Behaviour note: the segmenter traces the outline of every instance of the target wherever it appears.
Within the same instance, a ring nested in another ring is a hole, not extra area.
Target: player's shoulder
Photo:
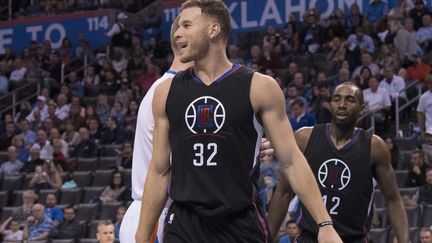
[[[375,134],[373,134],[371,140],[371,156],[374,158],[378,158],[382,156],[384,152],[385,153],[389,153],[389,150],[385,141],[379,136]]]
[[[311,126],[307,126],[309,127],[303,127],[296,131],[294,135],[296,140],[296,142],[301,151],[305,152],[303,151],[305,150],[308,143],[313,130],[313,127]]]

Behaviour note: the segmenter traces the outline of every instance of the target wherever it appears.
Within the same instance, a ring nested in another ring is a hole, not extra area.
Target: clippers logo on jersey
[[[349,183],[351,178],[351,173],[349,168],[346,163],[338,159],[329,159],[322,164],[319,169],[318,174],[318,179],[322,187],[340,190],[344,189]]]
[[[222,128],[225,121],[225,109],[220,101],[213,97],[208,96],[204,96],[196,99],[189,105],[185,113],[185,121],[190,131],[195,134],[199,133],[216,133]]]

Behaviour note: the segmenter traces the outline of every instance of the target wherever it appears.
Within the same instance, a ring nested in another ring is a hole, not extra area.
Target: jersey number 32
[[[215,143],[210,143],[205,146],[204,144],[200,143],[196,143],[193,145],[193,149],[195,153],[195,159],[193,159],[193,165],[196,166],[204,166],[204,164],[207,166],[217,166],[217,162],[213,160],[215,156],[217,153],[217,144]],[[204,155],[210,154],[207,158]]]

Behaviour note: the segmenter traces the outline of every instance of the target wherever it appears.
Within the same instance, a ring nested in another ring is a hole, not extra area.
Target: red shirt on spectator
[[[416,64],[407,68],[407,72],[408,80],[412,80],[417,81],[417,80],[423,82],[426,76],[430,73],[431,69],[429,65],[426,64],[421,62],[417,62]]]

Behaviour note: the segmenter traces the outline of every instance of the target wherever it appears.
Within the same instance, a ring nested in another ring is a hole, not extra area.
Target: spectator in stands
[[[393,138],[389,137],[385,139],[385,141],[390,152],[391,158],[391,162],[393,169],[397,169],[398,167],[399,154],[399,150],[397,146],[394,142]]]
[[[119,239],[119,233],[121,224],[123,219],[126,212],[126,208],[124,206],[120,206],[117,210],[116,215],[116,219],[114,224],[114,228],[115,238],[118,239]]]
[[[54,146],[54,145],[53,141],[57,138],[60,144],[60,149],[64,156],[67,157],[68,157],[69,153],[69,147],[66,141],[61,138],[60,133],[58,128],[54,127],[55,128],[51,128],[49,132],[49,140],[51,141],[53,148]]]
[[[388,8],[387,3],[381,0],[372,0],[368,6],[367,5],[365,16],[367,19],[369,21],[374,24],[378,23],[379,19],[380,21],[388,11]]]
[[[78,186],[74,179],[73,171],[69,171],[66,176],[64,184],[63,184],[61,189],[63,190],[68,189],[74,189],[78,187]]]
[[[110,114],[110,107],[108,103],[108,99],[107,95],[103,94],[99,94],[97,99],[96,112],[99,118],[100,124],[101,122],[102,127],[104,127]]]
[[[102,134],[100,130],[100,125],[98,119],[95,117],[93,117],[89,119],[89,132],[91,140],[92,140],[97,144],[99,144]]]
[[[98,74],[95,71],[95,67],[91,66],[88,66],[86,69],[86,76],[84,77],[82,82],[83,82],[85,94],[87,96],[96,96],[99,92],[99,88],[98,86],[100,82],[100,78]]]
[[[118,51],[114,51],[112,56],[112,60],[111,62],[114,72],[115,70],[115,75],[118,75],[122,72],[120,71],[126,70],[126,69],[128,65],[128,59],[123,56],[122,52]]]
[[[62,147],[61,139],[60,139],[57,138],[52,140],[53,148],[53,162],[60,172],[69,171],[73,169],[73,167],[70,167],[70,163],[71,164],[65,155],[63,154]]]
[[[432,106],[430,105],[432,102],[432,75],[430,74],[426,76],[425,82],[428,89],[427,91],[422,94],[419,100],[417,108],[417,119],[420,129],[420,137],[423,141],[425,138],[425,133],[427,129],[432,128]]]
[[[414,37],[416,41],[422,49],[423,53],[427,53],[429,45],[429,43],[432,39],[432,35],[431,14],[427,13],[422,16],[422,27],[419,28],[416,32]]]
[[[396,56],[394,51],[390,49],[391,47],[386,43],[382,43],[377,57],[376,62],[380,68],[381,67],[388,65],[398,66],[397,56]]]
[[[355,78],[360,75],[362,70],[364,67],[368,67],[372,75],[372,76],[376,76],[380,73],[380,69],[378,65],[373,62],[372,56],[368,52],[364,52],[361,56],[361,59],[362,65],[358,66],[354,71],[352,77],[353,78]]]
[[[293,219],[290,220],[289,219],[285,225],[284,235],[279,239],[279,243],[290,243],[294,242],[295,238],[299,233],[299,228],[295,220]]]
[[[74,95],[80,97],[84,96],[84,86],[82,81],[78,76],[77,72],[76,72],[73,71],[68,74],[68,83],[69,83],[72,95]]]
[[[0,137],[0,151],[6,151],[8,147],[12,144],[12,140],[15,135],[15,127],[14,123],[8,122],[10,123],[6,123],[5,128],[5,132]]]
[[[327,82],[320,82],[322,83],[318,83],[319,95],[316,102],[316,105],[313,111],[315,115],[316,121],[317,124],[330,122],[331,119],[330,108],[329,100],[331,96],[329,85]]]
[[[0,96],[6,95],[9,91],[9,81],[6,75],[7,70],[6,69],[5,65],[2,65],[3,62],[0,62]]]
[[[422,145],[422,150],[424,154],[424,161],[427,165],[428,164],[432,165],[432,129],[430,128],[428,129],[426,129],[425,135],[425,139],[423,144]]]
[[[432,243],[432,228],[421,228],[419,235],[420,233],[420,243]]]
[[[288,116],[292,115],[291,114],[291,106],[292,102],[296,99],[298,99],[302,100],[304,104],[304,108],[307,109],[308,103],[304,97],[299,94],[299,91],[297,87],[294,83],[289,84],[287,89],[286,96],[286,102],[285,100],[286,106],[286,111]],[[297,79],[300,79],[300,77],[297,77]]]
[[[31,210],[38,197],[33,190],[25,190],[22,194],[22,206],[20,207],[12,213],[12,218],[13,218],[19,221],[20,225],[26,224],[25,223],[27,219],[31,214]]]
[[[364,31],[362,27],[358,27],[356,30],[355,34],[351,34],[346,41],[344,45],[352,52],[358,51],[360,53],[365,52],[374,53],[375,49],[375,45],[372,38],[368,35],[364,33]]]
[[[27,100],[22,100],[20,103],[19,110],[16,114],[15,119],[17,122],[20,121],[25,120],[25,119],[31,112],[32,108],[30,102]]]
[[[406,77],[405,81],[421,81],[423,86],[427,75],[431,73],[431,66],[423,62],[421,58],[417,58],[413,65],[409,66],[406,70],[407,74],[407,79]]]
[[[304,101],[298,98],[297,98],[292,101],[290,105],[291,107],[291,115],[289,118],[292,128],[295,131],[305,126],[311,126],[315,125],[315,118],[312,114],[306,113],[305,105]]]
[[[126,137],[126,134],[124,130],[119,126],[118,125],[117,118],[115,117],[110,117],[107,122],[107,126],[102,135],[101,140],[101,144],[122,144]]]
[[[424,162],[424,155],[422,151],[420,150],[415,150],[411,153],[410,166],[408,174],[408,175],[405,182],[405,187],[417,187],[425,185],[426,181],[425,176],[426,170],[428,167]]]
[[[45,216],[50,218],[51,219],[54,226],[55,227],[56,227],[62,222],[64,217],[63,212],[61,208],[57,207],[57,199],[55,194],[53,193],[49,193],[48,195],[47,193],[45,204],[45,211],[44,209]]]
[[[116,81],[119,83],[120,83],[120,89],[115,93],[116,98],[121,95],[125,95],[128,99],[132,99],[133,97],[133,93],[130,87],[130,82],[129,75],[127,70],[123,70],[120,74],[120,76],[119,80]]]
[[[76,243],[81,236],[82,232],[82,226],[78,221],[76,218],[76,213],[74,207],[70,206],[66,206],[63,211],[64,217],[64,221],[61,222],[56,228],[52,230],[49,236],[50,239],[75,239]]]
[[[106,187],[105,188],[99,197],[99,200],[103,203],[112,202],[117,200],[122,194],[125,190],[126,189],[123,183],[123,177],[121,173],[119,172],[115,172],[112,177],[110,184]]]
[[[20,160],[17,159],[17,154],[16,147],[14,146],[9,146],[8,150],[8,154],[9,160],[1,164],[0,169],[0,180],[6,176],[10,176],[18,174],[20,169],[22,168],[23,164]]]
[[[122,52],[125,57],[129,54],[128,50],[131,46],[131,42],[132,36],[130,32],[126,26],[125,27],[125,22],[128,18],[128,16],[124,13],[122,12],[118,14],[115,22],[112,26],[110,30],[106,33],[107,36],[111,38],[111,45],[113,52],[116,51],[120,51]]]
[[[52,161],[48,160],[42,165],[38,166],[37,165],[34,172],[35,172],[32,178],[29,183],[29,188],[33,189],[34,188],[37,193],[41,190],[44,189],[55,189],[57,190],[61,188],[62,184],[63,184],[61,175],[57,167]]]
[[[36,105],[31,112],[26,118],[28,121],[32,122],[36,120],[35,114],[33,113],[38,112],[39,112],[40,117],[39,117],[41,121],[45,120],[45,119],[48,115],[48,108],[46,104],[47,100],[46,100],[45,96],[39,95],[37,98],[37,103]]]
[[[230,45],[228,48],[228,52],[229,60],[233,63],[238,63],[243,64],[245,63],[244,59],[240,56],[239,55],[239,48],[235,45]]]
[[[152,63],[150,63],[146,65],[143,65],[143,75],[142,73],[139,77],[139,81],[141,89],[141,91],[143,95],[149,90],[151,86],[154,82],[156,80],[160,77],[160,71],[158,67]]]
[[[134,134],[135,132],[136,125],[137,121],[137,117],[139,106],[137,102],[138,101],[132,100],[129,103],[128,109],[124,119],[125,131],[130,134]]]
[[[23,61],[20,56],[16,56],[14,60],[13,67],[14,68],[10,75],[9,80],[11,88],[11,89],[15,89],[21,86],[25,83],[26,80],[25,80],[27,69]]]
[[[65,94],[59,94],[57,97],[57,106],[55,110],[55,113],[56,117],[62,121],[64,120],[68,117],[70,108],[67,103],[67,98]]]
[[[19,135],[15,135],[12,140],[12,145],[16,147],[17,153],[17,159],[22,162],[24,162],[28,161],[29,154],[29,150],[26,146],[25,148],[24,140],[23,136]]]
[[[409,16],[413,19],[414,23],[414,29],[417,30],[421,27],[422,23],[422,17],[427,14],[429,14],[431,13],[425,5],[423,0],[415,0],[415,8],[411,9],[409,12]]]
[[[68,119],[66,119],[65,124],[65,130],[62,135],[61,138],[67,142],[69,146],[73,147],[80,143],[80,138],[79,134],[75,129],[74,124],[73,126],[72,120]]]
[[[41,129],[39,129],[37,133],[37,143],[40,147],[40,158],[43,160],[48,160],[53,158],[53,149],[51,144],[49,140],[48,141],[47,133],[45,130]]]
[[[402,17],[397,10],[393,9],[389,13],[387,17],[387,21],[389,28],[389,34],[394,35],[393,43],[397,51],[398,56],[401,63],[405,63],[408,61],[414,61],[416,57],[422,54],[421,48],[419,47],[414,38],[402,25],[401,22]]]
[[[114,243],[115,239],[114,229],[114,225],[109,221],[102,221],[104,222],[100,222],[97,227],[97,231],[96,238],[98,239],[99,243]]]
[[[48,103],[48,114],[47,118],[43,121],[43,128],[44,130],[49,132],[49,130],[53,127],[58,127],[60,128],[62,124],[62,122],[55,114],[55,112],[57,105],[53,100],[50,100]]]
[[[254,63],[255,64],[258,66],[258,69],[262,69],[263,67],[263,63],[264,59],[261,48],[259,45],[253,45],[250,49],[249,53],[249,57],[245,62],[247,66],[252,67]]]
[[[97,112],[96,114],[95,107],[92,105],[87,105],[85,108],[85,117],[86,125],[89,125],[90,124],[90,120],[93,119],[94,119],[98,120],[99,118],[97,116]]]
[[[419,205],[423,203],[428,204],[432,204],[432,168],[427,168],[426,171],[426,183],[418,189],[417,196],[418,200],[417,201]]]
[[[350,73],[349,69],[345,68],[341,68],[339,71],[337,78],[335,78],[333,83],[331,84],[335,87],[340,84],[344,82],[346,82],[350,81]]]
[[[125,108],[119,101],[115,101],[113,106],[112,107],[110,112],[110,116],[111,118],[114,117],[119,126],[123,126],[127,110],[127,105]],[[108,127],[108,123],[109,117],[105,125]]]
[[[79,104],[71,104],[70,107],[69,117],[68,119],[72,122],[74,129],[77,128],[81,127],[86,125],[84,114],[81,113],[81,108]]]
[[[44,206],[40,204],[35,204],[32,208],[32,216],[27,217],[27,227],[24,228],[24,237],[22,237],[26,240],[32,241],[43,240],[47,239],[50,232],[53,228],[53,224],[50,218],[45,215],[44,210]]]
[[[79,134],[81,142],[77,144],[70,157],[79,158],[77,157],[86,158],[94,158],[98,156],[98,150],[97,146],[94,141],[91,140],[90,137],[88,129],[85,127],[81,127],[79,130]]]
[[[118,90],[119,88],[119,84],[118,86],[117,80],[113,71],[111,70],[107,70],[105,73],[105,77],[102,83],[100,88],[101,92],[109,96],[114,96]]]
[[[40,146],[37,144],[36,144],[32,146],[30,150],[30,156],[28,161],[24,163],[24,165],[20,170],[20,172],[29,173],[34,172],[36,167],[37,166],[41,165],[45,162],[41,159],[40,158]]]
[[[380,82],[380,86],[378,87],[385,89],[390,95],[393,101],[397,98],[399,98],[400,103],[398,104],[402,104],[402,102],[406,102],[406,94],[404,90],[406,85],[405,86],[405,82],[401,76],[395,75],[395,71],[393,66],[388,65],[384,67],[383,73],[384,75],[384,79]]]
[[[20,226],[19,221],[11,217],[9,217],[0,227],[0,232],[3,236],[3,240],[6,242],[21,242],[23,239],[23,232],[20,228]]]
[[[116,166],[118,170],[118,171],[122,172],[125,169],[131,169],[132,167],[132,157],[133,147],[131,142],[130,141],[126,141],[123,143],[122,152],[117,157],[116,162]]]
[[[46,89],[47,87],[50,92],[53,91],[58,91],[60,87],[61,81],[61,69],[62,63],[61,61],[59,52],[55,51],[50,54],[50,58],[49,62],[44,68],[49,74],[49,76],[44,78],[44,86]]]
[[[376,123],[381,126],[386,124],[388,114],[389,114],[391,106],[391,101],[390,96],[386,89],[379,87],[379,83],[376,77],[370,77],[368,81],[368,88],[363,91],[364,98],[364,102],[366,106],[366,110],[372,112],[370,116],[373,116]]]

